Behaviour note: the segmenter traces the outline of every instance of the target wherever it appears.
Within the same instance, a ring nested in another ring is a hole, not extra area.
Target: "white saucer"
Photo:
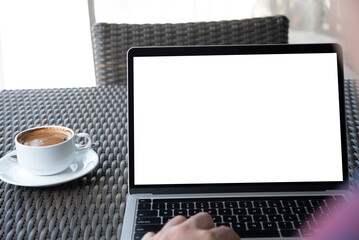
[[[6,156],[0,159],[0,179],[5,182],[12,184],[21,186],[34,187],[40,187],[51,186],[61,184],[81,177],[85,175],[94,169],[98,165],[99,159],[97,154],[94,150],[90,149],[84,153],[80,153],[76,154],[75,163],[71,164],[69,168],[57,174],[45,176],[41,176],[35,175],[18,165],[16,161],[11,160],[10,157]]]

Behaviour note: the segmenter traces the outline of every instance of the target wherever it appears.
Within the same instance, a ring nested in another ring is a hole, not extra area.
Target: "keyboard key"
[[[136,232],[134,236],[134,240],[141,240],[142,238],[147,232]]]
[[[229,202],[225,202],[224,204],[226,208],[238,208],[238,203],[233,201]]]
[[[143,209],[150,210],[151,210],[151,204],[147,203],[139,203],[138,206],[139,211],[140,210],[145,210]]]
[[[154,217],[158,215],[158,211],[156,210],[138,210],[137,215],[139,217],[148,217],[152,216]]]
[[[161,222],[161,218],[159,217],[138,217],[136,222],[138,223],[136,224],[160,224]]]
[[[189,215],[187,214],[187,210],[177,209],[176,209],[172,211],[174,211],[174,216],[180,215],[185,216]]]
[[[254,201],[253,203],[254,207],[267,207],[268,206],[266,202],[267,201]]]
[[[293,229],[293,226],[291,222],[279,222],[278,225],[280,229]]]
[[[283,207],[295,207],[296,205],[295,201],[293,200],[282,200]]]
[[[289,207],[286,207],[282,208],[278,208],[278,213],[281,214],[291,214],[292,212],[290,208]]]
[[[307,199],[299,199],[301,200],[297,200],[297,205],[300,206],[306,206],[310,207],[311,205],[310,201]]]
[[[233,214],[238,215],[244,215],[248,214],[246,209],[244,208],[241,208],[237,209],[233,209]]]
[[[293,214],[284,214],[283,217],[285,221],[298,221],[297,215]]]
[[[252,217],[253,216],[247,215],[239,215],[238,217],[238,221],[241,222],[253,222]]]
[[[194,209],[195,207],[193,202],[183,202],[181,203],[182,209]]]
[[[271,222],[264,222],[263,224],[263,228],[266,229],[270,230],[271,229],[277,229],[277,225],[275,223]]]
[[[268,215],[269,222],[270,221],[275,221],[273,222],[283,221],[283,219],[281,215]]]
[[[139,199],[139,201],[138,199],[139,203],[151,203],[151,199]]]
[[[218,214],[217,209],[203,209],[203,211],[208,213],[213,216],[219,215]]]
[[[164,202],[160,202],[158,203],[153,203],[152,205],[152,209],[165,209],[165,203]]]
[[[262,214],[262,212],[260,208],[249,208],[248,210],[248,214]]]
[[[293,224],[294,224],[294,228],[299,229],[306,228],[310,227],[309,226],[307,221],[294,221]]]
[[[196,204],[196,208],[204,209],[208,209],[209,207],[209,206],[208,202],[197,202]]]
[[[259,223],[247,223],[247,226],[249,230],[261,230],[262,228],[261,224]]]
[[[232,210],[230,209],[218,209],[218,214],[221,215],[232,215]]]
[[[257,238],[274,237],[278,237],[280,236],[278,231],[276,230],[259,230],[257,231],[236,231],[241,238]]]
[[[240,223],[236,222],[238,223],[232,223],[232,228],[236,231],[245,231],[246,229],[245,223]]]
[[[299,236],[299,234],[298,230],[281,230],[281,235],[284,237],[290,237]]]
[[[135,227],[135,231],[138,232],[150,232],[148,231],[157,232],[161,230],[159,229],[161,229],[163,225],[147,224],[143,225],[136,225]]]
[[[313,207],[306,207],[307,212],[309,213],[320,212],[321,214],[321,212],[320,208],[316,209]]]
[[[253,206],[251,202],[249,201],[239,201],[238,203],[240,208],[252,208]]]
[[[226,222],[237,222],[237,220],[236,216],[223,216],[223,221]]]
[[[279,200],[269,200],[268,202],[268,206],[271,207],[281,207],[282,206]]]
[[[316,207],[322,206],[326,206],[325,202],[322,200],[316,199],[312,199],[310,200],[313,206]]]
[[[222,209],[223,207],[223,202],[211,202],[209,203],[211,208]]]
[[[314,221],[313,220],[314,218],[313,217],[310,213],[309,215],[307,214],[298,214],[299,221],[300,220]]]
[[[167,209],[179,209],[180,208],[180,204],[177,202],[169,202],[171,203],[167,203]]]
[[[255,222],[267,222],[268,220],[266,215],[253,215],[253,218]]]
[[[292,207],[292,209],[293,213],[298,214],[306,214],[307,212],[304,207]]]
[[[172,210],[160,210],[159,213],[160,216],[173,216],[173,214]]]
[[[277,212],[275,208],[263,208],[263,213],[266,214],[277,214]]]

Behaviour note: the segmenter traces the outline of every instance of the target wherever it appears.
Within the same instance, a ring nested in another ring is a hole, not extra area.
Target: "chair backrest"
[[[93,26],[93,32],[96,78],[97,85],[120,84],[126,84],[127,75],[126,62],[126,55],[129,48],[135,46],[176,46],[199,45],[225,45],[248,44],[265,44],[288,43],[288,36],[289,20],[284,16],[267,17],[228,21],[206,22],[171,24],[116,24],[98,23]]]

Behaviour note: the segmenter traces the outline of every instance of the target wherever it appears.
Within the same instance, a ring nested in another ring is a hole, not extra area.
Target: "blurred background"
[[[244,1],[234,0],[86,0],[0,0],[0,89],[47,88],[85,87],[95,86],[95,75],[91,35],[91,27],[95,22],[118,23],[176,23],[229,20],[278,15],[286,15],[290,20],[289,43],[301,43],[340,42],[339,38],[342,27],[340,23],[340,0],[248,0]],[[348,67],[345,72],[346,78],[354,77]]]

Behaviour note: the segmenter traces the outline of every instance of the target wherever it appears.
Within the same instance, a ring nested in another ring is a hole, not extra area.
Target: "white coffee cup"
[[[86,133],[77,133],[75,134],[73,130],[69,128],[61,126],[40,126],[20,132],[15,138],[16,149],[6,155],[11,159],[18,162],[20,166],[35,175],[52,175],[63,171],[69,167],[76,159],[75,155],[79,152],[84,152],[89,150],[91,146],[91,137]],[[61,142],[51,141],[54,139],[55,135],[64,136]],[[80,144],[76,142],[81,138],[87,139],[86,144]],[[31,141],[25,139],[33,139]]]

